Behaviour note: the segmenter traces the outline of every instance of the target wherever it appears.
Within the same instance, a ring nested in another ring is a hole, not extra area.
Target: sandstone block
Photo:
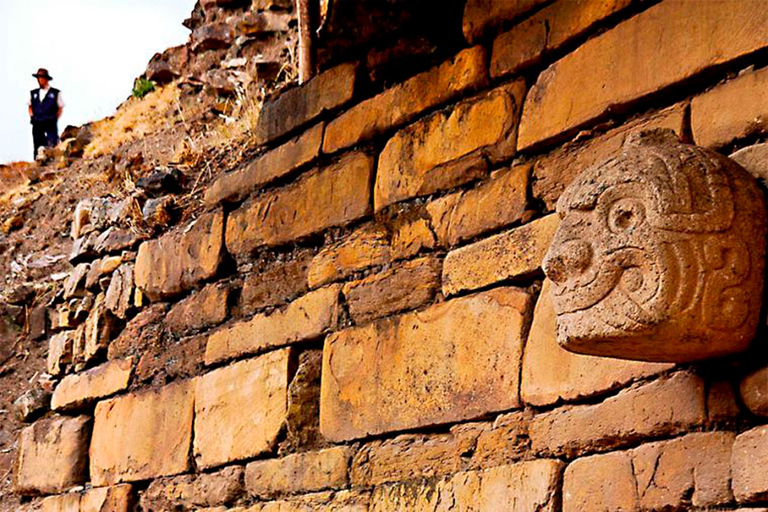
[[[314,159],[319,153],[323,135],[323,124],[318,124],[282,145],[258,157],[248,164],[234,172],[222,175],[205,191],[204,202],[210,206],[225,201],[235,201],[243,198],[263,185],[288,174]]]
[[[315,288],[324,284],[347,277],[355,272],[373,266],[385,264],[391,260],[391,251],[388,231],[384,227],[376,225],[367,225],[355,231],[347,238],[320,251],[311,262],[308,272],[308,283],[311,288]]]
[[[393,203],[460,185],[484,176],[487,168],[484,156],[496,159],[502,156],[510,157],[514,153],[519,107],[525,88],[523,81],[496,88],[491,92],[458,104],[448,113],[438,112],[407,127],[395,134],[387,143],[379,158],[374,195],[374,206],[377,211]]]
[[[208,338],[205,356],[205,363],[209,364],[248,354],[254,354],[270,348],[282,346],[301,341],[317,338],[329,330],[335,329],[338,321],[340,285],[333,285],[311,292],[288,304],[284,309],[268,314],[259,314],[249,320],[238,322],[211,333]]]
[[[454,507],[459,510],[494,510],[555,512],[558,508],[556,492],[563,463],[556,460],[542,459],[484,470],[459,473],[453,477],[436,483],[420,482],[379,486],[375,489],[371,505],[371,512],[418,510],[449,510]]]
[[[123,258],[120,256],[106,256],[93,262],[90,267],[86,280],[86,288],[92,290],[97,287],[101,278],[109,275],[117,269],[123,262]]]
[[[199,467],[208,468],[266,453],[273,447],[286,419],[286,402],[289,379],[289,349],[284,349],[271,352],[257,358],[240,362],[211,372],[197,379],[196,390],[194,456]]]
[[[71,331],[62,331],[52,336],[49,341],[49,346],[47,358],[47,370],[49,374],[56,376],[61,374],[65,365],[72,362],[72,340]]]
[[[530,436],[533,450],[538,453],[566,454],[570,456],[591,451],[598,451],[621,445],[641,436],[648,437],[674,433],[686,428],[700,424],[706,419],[705,412],[703,383],[699,377],[681,371],[669,377],[663,377],[653,382],[624,390],[598,404],[565,407],[533,417],[530,427]]]
[[[638,510],[637,498],[631,458],[624,452],[615,452],[575,460],[566,468],[563,480],[563,512],[579,512],[589,510],[622,510],[631,511]]]
[[[168,307],[166,303],[156,303],[139,312],[134,318],[130,320],[120,334],[109,344],[108,351],[109,359],[123,358],[130,355],[140,355],[149,347],[160,344],[162,336],[163,323]]]
[[[210,284],[173,306],[166,317],[165,322],[170,332],[177,336],[188,334],[195,331],[220,324],[227,319],[229,311],[228,302],[232,287],[226,284]]]
[[[153,481],[142,495],[141,500],[141,509],[150,512],[155,511],[159,512],[169,510],[198,510],[198,507],[212,507],[230,504],[244,493],[243,478],[243,468],[239,466],[232,466],[213,473],[200,473],[196,475],[183,475],[157,479]]]
[[[90,269],[90,263],[80,263],[72,271],[64,282],[63,287],[63,295],[64,299],[69,299],[73,297],[81,297],[85,295],[85,281]]]
[[[317,117],[324,112],[332,110],[341,106],[351,100],[353,95],[357,70],[357,66],[353,64],[343,64],[330,69],[316,76],[304,84],[284,91],[275,98],[265,103],[261,111],[256,130],[257,141],[262,144],[284,135]]]
[[[220,210],[199,217],[194,223],[165,235],[158,239],[142,243],[139,249],[134,271],[136,285],[153,301],[175,296],[216,275],[223,257],[223,243],[224,213]]]
[[[116,483],[143,480],[180,473],[190,469],[189,452],[192,436],[192,424],[194,408],[194,381],[180,381],[156,390],[149,390],[98,402],[95,412],[95,419],[90,451],[90,473],[93,484],[97,486],[110,485]]]
[[[484,36],[492,32],[506,22],[519,18],[538,5],[545,2],[542,0],[507,0],[503,1],[487,0],[468,0],[465,5],[463,20],[463,32],[467,41],[473,43]]]
[[[462,291],[480,288],[507,279],[528,275],[538,270],[559,224],[558,215],[552,214],[519,227],[452,251],[446,256],[443,269],[443,294],[453,295]]]
[[[145,382],[150,381],[160,383],[178,379],[184,379],[194,377],[204,369],[204,355],[207,338],[204,334],[178,340],[168,337],[148,345],[142,351],[135,370],[135,378],[137,382]]]
[[[693,134],[696,144],[709,147],[721,147],[733,141],[758,133],[765,133],[768,129],[768,69],[763,68],[756,71],[745,73],[694,98],[691,104],[691,121]]]
[[[20,495],[41,494],[50,494],[64,491],[71,487],[83,484],[87,478],[88,444],[91,427],[90,417],[82,416],[72,418],[56,416],[38,421],[34,424],[23,429],[19,435],[17,456],[14,474],[14,491]]]
[[[742,380],[740,386],[740,392],[743,402],[752,413],[759,416],[768,417],[768,365],[751,373]]]
[[[81,495],[77,492],[71,492],[69,493],[55,496],[51,496],[46,498],[40,502],[39,507],[29,509],[43,512],[80,512],[80,507]]]
[[[671,364],[637,362],[580,355],[564,350],[557,342],[556,317],[551,298],[551,281],[545,280],[534,311],[534,315],[524,352],[521,387],[521,395],[523,402],[537,406],[543,406],[593,395],[619,387],[635,379],[655,374],[671,368]]]
[[[407,218],[395,223],[394,231],[392,235],[391,246],[392,255],[394,259],[406,259],[416,255],[426,249],[433,249],[436,244],[436,237],[432,230],[429,221],[425,218],[421,218],[409,220]]]
[[[263,308],[282,305],[308,291],[308,277],[309,267],[312,260],[312,254],[303,254],[287,261],[278,261],[255,273],[245,277],[239,303],[241,314],[249,315]]]
[[[768,178],[768,143],[759,143],[741,149],[728,156],[743,167],[759,181],[765,182]]]
[[[66,376],[59,384],[54,391],[51,403],[51,408],[57,410],[79,407],[95,399],[109,396],[127,388],[133,373],[133,357],[121,360],[113,360],[85,372]]]
[[[247,509],[229,509],[238,512],[308,512],[312,511],[345,512],[369,512],[370,498],[370,491],[345,490],[341,491],[328,491],[313,493],[286,499],[258,503]]]
[[[106,292],[104,303],[107,309],[113,313],[118,318],[125,320],[128,312],[133,307],[134,277],[133,266],[128,264],[122,264],[114,273],[111,278],[109,286]]]
[[[528,432],[532,413],[528,411],[517,411],[499,415],[489,428],[485,428],[479,433],[472,458],[472,465],[476,467],[491,467],[518,461],[530,452],[530,442]]]
[[[323,152],[330,153],[348,147],[403,124],[422,112],[445,102],[467,90],[476,89],[487,82],[486,54],[484,48],[477,46],[462,51],[446,62],[395,86],[380,94],[353,107],[327,125],[323,143]]]
[[[495,172],[488,181],[469,191],[452,194],[429,203],[427,207],[435,233],[441,244],[451,246],[483,233],[520,221],[527,207],[527,194],[531,165],[520,165],[513,168]]]
[[[318,171],[296,183],[262,196],[254,198],[230,214],[226,230],[226,247],[233,255],[242,255],[264,245],[276,245],[294,240],[333,226],[341,225],[371,213],[371,174],[373,170],[373,159],[362,153],[353,153],[344,156],[338,162]]]
[[[289,494],[345,487],[349,483],[348,472],[349,460],[351,456],[351,450],[346,447],[335,447],[316,452],[308,452],[293,454],[283,458],[262,460],[253,462],[246,466],[245,483],[247,491],[253,496],[263,498],[273,497],[282,494]]]
[[[73,340],[73,360],[76,368],[91,361],[104,352],[120,330],[121,324],[117,317],[112,313],[107,305],[105,294],[99,294],[96,299],[83,326],[81,335],[76,331]]]
[[[80,512],[132,512],[134,502],[133,487],[129,484],[122,484],[110,487],[92,488],[82,494],[80,501]]]
[[[586,43],[551,66],[540,75],[536,84],[527,96],[519,128],[518,148],[526,149],[597,119],[608,111],[680,82],[705,70],[758,50],[768,45],[768,15],[748,2],[733,6],[726,2],[707,2],[693,13],[685,2],[661,2]],[[578,91],[579,101],[574,101],[574,91]]]
[[[322,349],[303,350],[299,355],[295,373],[288,388],[288,405],[285,440],[279,445],[279,453],[288,453],[301,450],[312,449],[326,444],[319,431],[319,413],[322,355]]]
[[[420,312],[383,320],[365,327],[346,330],[327,337],[324,352],[320,419],[321,433],[331,441],[343,441],[388,432],[473,418],[491,412],[518,407],[518,376],[524,330],[531,300],[527,292],[513,288],[502,288],[437,305]]]
[[[433,300],[440,289],[440,276],[442,263],[438,258],[427,257],[406,262],[388,270],[344,285],[343,292],[351,316],[356,324],[362,324],[374,319],[409,309],[415,309]]]
[[[739,503],[764,501],[768,496],[768,474],[765,469],[768,458],[768,426],[763,425],[752,429],[740,435],[736,439],[732,449],[731,467],[732,471],[732,486],[734,495]]]

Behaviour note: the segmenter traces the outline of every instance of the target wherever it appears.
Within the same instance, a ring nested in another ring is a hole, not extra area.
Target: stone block
[[[699,377],[685,372],[680,372],[646,384],[631,387],[597,404],[563,407],[534,417],[530,426],[530,435],[533,451],[539,453],[571,456],[593,451],[601,451],[626,444],[637,438],[673,434],[703,423],[706,419],[705,410],[704,383]]]
[[[73,359],[76,369],[88,363],[107,351],[109,344],[118,334],[122,325],[118,318],[112,313],[107,304],[105,294],[99,294],[96,299],[86,320],[80,336],[76,330],[73,340]]]
[[[451,251],[446,256],[443,269],[443,294],[453,295],[462,291],[481,288],[503,280],[529,275],[540,269],[541,263],[559,224],[558,215],[552,214],[522,226]]]
[[[302,295],[308,291],[308,274],[313,255],[309,253],[300,255],[286,261],[276,261],[271,264],[244,278],[239,304],[242,315],[249,315],[265,307],[279,306]]]
[[[544,406],[599,394],[622,386],[635,379],[649,376],[673,368],[670,364],[629,361],[576,354],[563,349],[557,342],[556,317],[551,298],[551,281],[545,280],[534,311],[534,315],[524,352],[521,387],[521,396],[524,403],[536,406]]]
[[[163,322],[169,306],[164,303],[156,303],[139,312],[135,317],[128,322],[120,334],[108,346],[108,359],[123,358],[130,355],[142,355],[148,347],[159,345],[162,338]]]
[[[40,420],[21,431],[18,441],[18,449],[14,475],[14,491],[20,495],[50,494],[65,491],[69,488],[83,484],[87,480],[88,446],[91,428],[91,419],[85,416],[67,417],[55,416]]]
[[[733,446],[731,459],[732,481],[732,487],[736,500],[740,503],[761,502],[768,499],[768,474],[765,470],[768,459],[768,425],[763,425],[744,432],[737,437]]]
[[[565,471],[563,481],[563,512],[580,512],[588,510],[621,510],[632,511],[639,510],[631,457],[624,452],[615,452],[602,455],[597,455],[578,459],[569,464]]]
[[[296,183],[250,200],[229,215],[226,231],[226,248],[235,256],[246,254],[261,246],[279,245],[354,220],[371,213],[371,177],[373,170],[373,159],[363,153],[354,153],[343,156],[339,161],[312,174]]]
[[[204,367],[204,357],[207,338],[204,334],[178,340],[168,337],[146,346],[141,355],[136,366],[135,375],[136,382],[144,382],[151,381],[155,383],[161,383],[183,378],[191,378],[200,373]]]
[[[318,338],[328,331],[336,328],[339,314],[339,301],[340,285],[332,285],[311,292],[295,300],[280,310],[267,314],[258,314],[249,320],[237,322],[211,333],[208,337],[205,356],[206,365],[245,355],[259,353],[267,349]]]
[[[693,12],[685,2],[663,2],[646,10],[587,42],[555,63],[542,73],[526,98],[519,129],[518,149],[527,149],[600,118],[606,113],[681,82],[706,70],[768,46],[768,12],[758,9],[750,1],[733,5],[727,2],[707,2]],[[574,91],[578,92],[579,101],[574,101]]]
[[[206,191],[204,197],[204,202],[208,205],[213,205],[225,201],[236,201],[245,197],[262,186],[272,181],[288,174],[313,160],[318,155],[322,141],[323,133],[323,124],[318,124],[280,146],[261,155],[241,168],[233,172],[225,174],[216,179]]]
[[[480,45],[462,51],[444,63],[394,86],[382,93],[358,104],[339,116],[326,127],[322,150],[328,154],[353,145],[406,123],[422,112],[444,103],[468,90],[478,88],[487,82],[486,52]]]
[[[80,506],[81,496],[79,492],[70,492],[70,493],[47,497],[40,502],[38,507],[29,509],[42,512],[80,512]]]
[[[768,143],[760,143],[745,147],[729,155],[730,158],[738,163],[743,167],[759,181],[765,183],[768,178]]]
[[[228,302],[233,287],[231,285],[214,283],[207,286],[173,306],[165,318],[165,323],[171,333],[177,336],[181,336],[222,323],[228,318],[229,309]]]
[[[433,256],[409,261],[377,274],[344,285],[343,292],[350,315],[355,323],[360,324],[405,310],[417,308],[432,301],[440,289],[441,260]]]
[[[496,30],[506,23],[520,18],[538,5],[544,3],[546,0],[507,0],[503,1],[491,0],[468,0],[465,5],[463,19],[463,32],[466,39],[471,44]]]
[[[79,374],[67,375],[56,387],[52,397],[51,408],[55,410],[75,408],[80,407],[98,398],[106,397],[128,388],[133,371],[133,358],[118,360],[113,360]]]
[[[288,406],[285,438],[279,447],[279,454],[288,453],[301,450],[312,449],[326,444],[319,431],[319,412],[322,357],[322,349],[303,350],[299,355],[295,373],[288,388]]]
[[[767,366],[749,373],[740,383],[740,394],[743,402],[752,413],[759,416],[768,417],[768,366]]]
[[[128,311],[133,307],[134,285],[134,278],[133,265],[126,264],[122,264],[112,275],[109,285],[106,292],[104,301],[106,308],[110,311],[117,317],[123,320],[127,319]]]
[[[165,235],[158,239],[142,243],[139,249],[134,271],[136,285],[153,301],[173,297],[193,288],[199,283],[215,276],[222,261],[224,252],[223,242],[224,214],[221,209],[201,216],[191,224]]]
[[[69,299],[75,297],[81,297],[85,295],[85,282],[90,269],[90,263],[80,263],[71,272],[64,282],[63,287],[63,295],[64,299]]]
[[[468,419],[519,406],[518,382],[522,343],[531,301],[529,293],[515,288],[501,288],[433,306],[423,311],[382,320],[364,327],[338,332],[327,337],[324,352],[320,418],[321,434],[333,441],[341,441],[412,428],[423,427]]]
[[[180,381],[163,387],[122,396],[99,402],[96,407],[93,433],[90,451],[90,470],[91,480],[95,486],[111,485],[116,483],[144,480],[181,473],[190,469],[189,455],[192,438],[192,425],[194,409],[194,381]]]
[[[50,337],[49,344],[47,358],[47,369],[48,373],[54,376],[60,375],[67,364],[71,363],[72,359],[72,331],[62,331]]]
[[[170,510],[199,510],[199,507],[212,507],[228,505],[244,494],[243,476],[244,470],[239,466],[231,466],[212,473],[200,473],[196,475],[183,475],[157,479],[151,482],[141,498],[141,510],[150,512],[155,511],[159,512]]]
[[[307,512],[314,511],[343,512],[368,512],[371,498],[370,491],[360,490],[343,490],[341,491],[328,491],[312,493],[293,498],[257,503],[247,509],[229,509],[233,512]]]
[[[438,199],[428,204],[427,208],[435,234],[442,245],[452,246],[486,232],[520,221],[527,208],[527,194],[531,165],[524,164],[493,173],[489,180],[466,192],[458,192]]]
[[[716,148],[724,146],[734,141],[756,134],[766,133],[768,128],[768,69],[764,68],[756,71],[747,72],[698,96],[694,97],[691,103],[691,122],[694,140],[699,145]],[[768,38],[764,33],[762,38]]]
[[[342,64],[326,71],[316,76],[304,84],[282,92],[275,98],[266,102],[261,111],[256,129],[256,139],[261,145],[282,136],[311,121],[323,113],[340,107],[352,99],[355,87],[355,80],[357,72],[357,66],[353,64]]]
[[[135,498],[131,484],[122,484],[110,487],[91,488],[83,493],[80,499],[80,512],[132,512]]]
[[[471,461],[474,467],[491,467],[506,464],[520,460],[530,452],[529,426],[532,415],[531,411],[516,411],[498,416],[489,428],[482,429],[477,439]]]
[[[436,245],[436,237],[427,218],[419,218],[410,220],[405,218],[395,223],[391,241],[392,258],[397,259],[406,259],[414,256],[427,249],[433,249]]]
[[[348,447],[334,447],[316,452],[305,452],[291,455],[278,459],[268,459],[253,462],[247,465],[245,475],[245,486],[250,495],[260,498],[269,498],[284,494],[303,493],[328,489],[345,488],[349,482],[348,470],[349,462],[352,452]]]
[[[211,372],[197,379],[196,388],[194,454],[197,465],[204,469],[264,454],[272,450],[286,419],[287,409],[287,388],[289,384],[289,348],[268,353],[257,358],[239,362]]]

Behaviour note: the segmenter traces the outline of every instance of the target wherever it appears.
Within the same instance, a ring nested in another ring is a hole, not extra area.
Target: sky
[[[180,24],[192,11],[196,0],[0,0],[0,163],[32,159],[33,147],[27,107],[30,91],[38,86],[32,75],[40,67],[46,67],[53,78],[51,85],[62,91],[65,107],[59,122],[59,131],[69,124],[78,125],[113,114],[117,106],[130,95],[134,79],[143,73],[150,58],[157,52],[188,41],[189,31]]]

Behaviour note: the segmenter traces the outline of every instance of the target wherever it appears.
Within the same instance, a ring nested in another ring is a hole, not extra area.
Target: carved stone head
[[[736,163],[712,151],[680,143],[671,130],[653,130],[635,134],[626,141],[621,154],[583,172],[565,191],[556,205],[562,221],[544,261],[544,272],[553,281],[552,292],[557,318],[558,340],[563,347],[577,353],[639,360],[683,362],[719,356],[744,350],[755,334],[760,312],[765,250],[766,214],[763,197],[753,178]]]

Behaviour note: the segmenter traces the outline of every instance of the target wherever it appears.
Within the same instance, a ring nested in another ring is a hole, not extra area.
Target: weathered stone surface
[[[449,510],[455,507],[460,510],[508,510],[554,512],[557,508],[556,488],[559,481],[563,463],[556,460],[542,459],[479,471],[474,471],[459,473],[452,478],[433,483],[419,482],[378,486],[375,490],[370,508],[371,512],[418,510]]]
[[[393,203],[421,195],[426,195],[474,180],[486,174],[485,156],[495,160],[502,156],[509,157],[514,155],[519,107],[526,86],[520,81],[496,89],[479,97],[459,103],[448,113],[438,112],[399,131],[388,142],[379,158],[374,195],[374,206],[377,211]]]
[[[693,507],[709,507],[728,504],[734,499],[729,486],[731,448],[735,434],[726,432],[692,433],[674,440],[645,444],[633,450],[592,456],[578,459],[571,463],[565,471],[563,493],[563,512],[590,510],[684,510]]]
[[[282,349],[211,372],[197,379],[196,390],[194,456],[199,467],[208,468],[263,454],[272,448],[285,421],[287,411],[286,400],[289,381],[289,349]]]
[[[73,340],[73,360],[77,367],[90,362],[105,351],[114,337],[120,332],[121,322],[113,315],[107,306],[104,294],[99,294],[84,324],[84,329],[81,337],[76,334]]]
[[[353,107],[327,125],[323,143],[323,152],[330,153],[345,148],[401,125],[415,117],[419,113],[441,104],[468,90],[478,88],[487,82],[486,52],[482,46],[476,46],[462,51],[446,62],[395,86],[380,94]]]
[[[661,2],[586,43],[551,66],[539,76],[537,83],[526,97],[519,130],[518,148],[526,149],[600,117],[608,111],[680,82],[700,72],[752,52],[768,45],[768,13],[755,9],[750,2],[733,5],[727,2],[707,2],[694,12],[689,11],[687,4],[676,2]],[[573,100],[577,90],[579,101]]]
[[[221,176],[205,191],[204,202],[209,205],[214,205],[223,201],[233,201],[243,198],[261,186],[289,173],[308,163],[318,155],[323,136],[323,124],[318,124],[282,145],[260,156],[240,169]]]
[[[130,512],[133,508],[134,500],[133,489],[130,484],[122,484],[117,486],[96,488],[92,488],[82,494],[80,501],[80,512]]]
[[[768,178],[768,143],[759,143],[741,149],[731,154],[729,158],[735,161],[744,168],[757,179],[764,183]]]
[[[92,400],[114,394],[127,388],[133,372],[133,358],[121,360],[114,360],[82,373],[65,376],[55,389],[51,402],[51,407],[55,410],[79,407]]]
[[[476,467],[492,467],[497,465],[506,464],[519,460],[530,453],[530,442],[528,431],[532,415],[531,411],[517,411],[499,415],[489,428],[483,430],[477,439],[472,458],[472,465]]]
[[[427,249],[433,249],[436,244],[436,237],[428,221],[425,217],[411,220],[405,219],[395,223],[394,230],[391,241],[391,250],[393,259],[406,259],[416,255]]]
[[[376,225],[367,225],[355,231],[347,238],[320,251],[310,264],[307,277],[309,286],[315,288],[324,284],[347,277],[355,272],[373,266],[384,264],[391,260],[391,251],[388,231],[382,226]]]
[[[23,393],[13,402],[13,411],[15,416],[19,421],[26,422],[30,422],[49,410],[51,399],[51,391],[39,384]]]
[[[239,304],[242,315],[249,315],[263,308],[282,305],[289,301],[294,299],[308,291],[308,277],[309,267],[313,257],[311,253],[301,255],[287,261],[277,261],[255,273],[248,276],[244,279]]]
[[[768,459],[768,426],[763,425],[752,429],[742,434],[737,437],[732,449],[731,467],[732,471],[732,487],[734,495],[739,503],[764,501],[768,496],[768,474],[765,470]]]
[[[87,289],[91,290],[97,287],[101,278],[110,274],[120,267],[123,262],[123,258],[120,256],[106,256],[98,260],[94,261],[91,265],[87,276],[85,285]]]
[[[543,201],[549,211],[554,210],[556,202],[563,191],[578,175],[581,171],[609,158],[619,152],[629,134],[655,128],[666,128],[674,130],[679,135],[684,134],[685,116],[685,104],[678,104],[671,107],[630,122],[584,142],[575,142],[555,150],[547,156],[537,159],[534,164],[534,177],[532,188],[534,197]]]
[[[538,453],[575,455],[590,451],[602,450],[627,443],[642,436],[649,437],[673,433],[701,423],[705,420],[704,385],[701,379],[689,373],[681,372],[643,385],[630,388],[598,404],[567,407],[535,416],[530,425],[530,434],[533,450]]]
[[[108,359],[124,358],[130,355],[141,355],[147,347],[159,344],[162,336],[163,323],[168,307],[166,303],[158,303],[150,306],[141,311],[132,319],[127,324],[118,337],[108,345]]]
[[[768,417],[768,366],[762,368],[752,372],[743,379],[740,384],[740,393],[743,402],[752,413],[761,416]]]
[[[763,68],[756,71],[745,73],[694,98],[691,104],[691,121],[693,134],[696,144],[709,147],[721,147],[733,141],[758,133],[765,133],[768,129],[768,69]]]
[[[209,285],[173,306],[166,317],[165,322],[170,332],[177,336],[188,334],[194,331],[220,324],[228,318],[228,303],[230,294],[232,290],[232,286],[225,284],[214,284]]]
[[[238,22],[237,26],[239,31],[244,35],[251,35],[262,34],[266,32],[285,32],[289,30],[289,25],[295,18],[292,14],[275,12],[268,10],[260,12],[247,12]]]
[[[363,153],[352,153],[343,157],[337,162],[293,184],[274,192],[252,199],[229,215],[226,231],[226,247],[233,255],[240,255],[265,245],[276,245],[300,238],[333,226],[337,226],[371,213],[371,174],[373,170],[373,159]]]
[[[105,298],[105,306],[119,318],[124,320],[133,305],[134,279],[133,270],[133,266],[128,264],[123,264],[113,273]]]
[[[499,27],[506,22],[511,21],[520,17],[546,0],[507,0],[503,1],[491,0],[469,0],[465,3],[463,22],[463,31],[466,38],[471,44]]]
[[[432,256],[409,261],[385,271],[344,285],[343,292],[350,314],[356,324],[360,324],[404,310],[417,308],[433,300],[440,289],[440,280],[442,261]]]
[[[79,263],[73,270],[64,282],[63,289],[63,295],[64,299],[69,299],[73,297],[82,297],[85,293],[85,281],[90,269],[90,263]]]
[[[80,512],[80,505],[81,497],[80,493],[75,492],[71,492],[66,494],[48,497],[41,501],[38,507],[28,509],[30,510],[39,510],[42,512]]]
[[[348,490],[341,491],[329,491],[313,493],[282,500],[258,503],[246,509],[238,510],[236,512],[309,512],[321,510],[331,512],[369,512],[370,498],[370,491]]]
[[[253,496],[261,498],[268,498],[284,494],[300,493],[345,487],[349,483],[348,470],[349,460],[351,456],[351,450],[346,447],[334,447],[317,452],[307,452],[290,455],[284,458],[255,461],[247,465],[245,476],[245,485],[248,492]]]
[[[192,34],[192,49],[196,52],[214,49],[223,49],[229,47],[234,39],[234,30],[228,23],[221,21],[219,22],[207,23],[194,30]]]
[[[553,214],[519,227],[452,251],[446,256],[443,269],[443,294],[453,295],[462,291],[476,289],[507,279],[528,275],[538,270],[559,223],[558,216]]]
[[[165,235],[158,239],[142,243],[139,249],[134,271],[136,285],[153,301],[174,296],[192,288],[199,283],[214,276],[217,272],[223,257],[223,241],[224,213],[220,210],[199,217],[192,224]]]
[[[558,200],[558,214],[562,220],[542,266],[553,283],[552,292],[558,327],[558,343],[567,349],[577,353],[637,360],[683,362],[726,355],[745,350],[753,338],[760,318],[766,225],[765,201],[753,177],[738,165],[714,152],[679,143],[676,135],[667,129],[636,133],[625,144],[621,154],[583,172]]]
[[[326,444],[319,431],[319,414],[322,359],[322,350],[306,350],[299,354],[297,368],[288,388],[288,405],[285,438],[279,447],[279,454],[308,449],[313,449]]]
[[[100,486],[124,482],[143,480],[180,473],[190,469],[189,453],[192,437],[192,425],[194,409],[194,381],[180,381],[156,390],[149,390],[98,402],[95,412],[95,419],[90,451],[90,474],[93,485]]]
[[[14,489],[16,493],[24,495],[35,494],[50,494],[64,491],[71,487],[83,484],[87,476],[88,442],[91,426],[90,418],[82,415],[74,418],[54,417],[40,420],[31,426],[24,428],[19,436],[17,457],[14,474]]]
[[[338,321],[340,285],[333,285],[311,292],[288,304],[284,309],[268,314],[259,314],[247,321],[241,321],[211,333],[208,338],[205,357],[205,363],[209,364],[244,355],[257,353],[269,348],[282,346],[301,341],[317,338],[329,330],[335,329]]]
[[[533,321],[528,337],[524,352],[521,387],[521,398],[525,403],[537,406],[543,406],[593,395],[619,387],[637,378],[645,377],[671,368],[672,364],[648,363],[586,356],[569,352],[558,345],[556,337],[556,317],[551,297],[551,282],[546,279],[534,311]]]
[[[315,77],[302,85],[283,92],[274,99],[265,103],[261,111],[256,130],[257,141],[262,144],[281,136],[310,121],[326,111],[332,110],[341,106],[351,100],[354,90],[357,67],[353,64],[343,64],[330,69]]]
[[[427,206],[434,231],[441,244],[451,246],[483,233],[521,220],[527,206],[527,194],[531,165],[520,165],[493,173],[490,180],[469,191],[452,194],[431,202]]]
[[[243,484],[243,468],[239,466],[232,466],[213,473],[201,473],[197,475],[186,475],[157,479],[153,481],[142,495],[140,503],[143,511],[152,512],[162,512],[170,510],[198,510],[197,507],[212,507],[230,504],[245,492]]]
[[[52,336],[49,341],[49,346],[47,358],[47,370],[49,374],[56,376],[61,374],[66,364],[72,363],[72,331],[62,331]]]
[[[110,254],[125,250],[133,250],[140,240],[138,236],[128,230],[110,227],[96,238],[94,245],[94,251],[99,254]]]
[[[157,384],[161,384],[178,379],[195,377],[204,369],[204,356],[207,337],[203,335],[176,340],[170,337],[155,341],[143,348],[135,372],[135,377],[137,382],[151,381]]]
[[[322,434],[332,441],[341,441],[388,432],[473,418],[491,412],[518,407],[518,377],[524,329],[531,301],[528,292],[513,288],[502,288],[433,306],[422,312],[407,314],[331,335],[327,338],[324,351],[320,422]]]

